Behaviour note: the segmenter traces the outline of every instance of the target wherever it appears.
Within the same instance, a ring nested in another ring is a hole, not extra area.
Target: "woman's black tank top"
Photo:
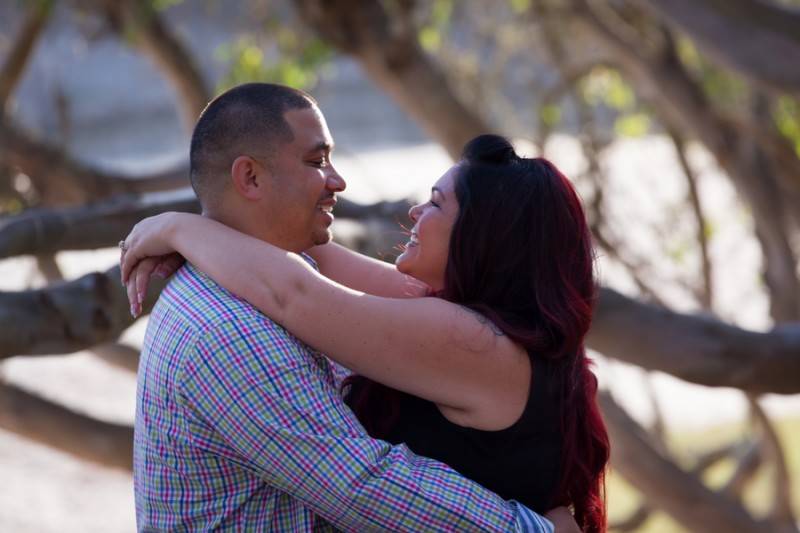
[[[541,514],[553,507],[552,500],[559,477],[561,442],[558,414],[558,396],[551,373],[551,363],[532,357],[532,379],[528,401],[521,417],[510,427],[497,431],[486,431],[463,427],[446,420],[434,403],[400,392],[399,412],[394,424],[382,438],[394,444],[405,443],[414,453],[444,462],[469,479],[475,481],[506,499],[514,499]]]

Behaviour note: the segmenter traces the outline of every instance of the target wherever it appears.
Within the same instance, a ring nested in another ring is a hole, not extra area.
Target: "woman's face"
[[[396,267],[398,271],[411,276],[425,283],[435,291],[442,290],[444,283],[444,277],[448,256],[450,237],[453,225],[458,215],[459,207],[455,194],[455,183],[458,165],[452,167],[433,185],[429,202],[416,205],[410,209],[409,215],[414,225],[411,231],[411,236],[405,250],[396,260]]]

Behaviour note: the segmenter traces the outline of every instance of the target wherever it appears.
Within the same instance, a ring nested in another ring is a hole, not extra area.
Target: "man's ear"
[[[253,200],[259,200],[266,193],[267,183],[270,177],[269,169],[264,165],[250,156],[243,155],[237,157],[233,162],[231,168],[231,174],[233,185],[237,192],[246,199]]]

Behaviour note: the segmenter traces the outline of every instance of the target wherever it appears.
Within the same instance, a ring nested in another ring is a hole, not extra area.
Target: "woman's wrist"
[[[185,227],[185,219],[194,215],[177,212],[170,212],[167,215],[162,231],[164,242],[175,250],[179,252],[180,239]]]

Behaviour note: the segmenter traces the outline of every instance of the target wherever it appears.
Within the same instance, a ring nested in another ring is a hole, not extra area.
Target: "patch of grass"
[[[690,467],[694,456],[700,452],[713,449],[741,438],[748,429],[744,423],[722,425],[698,431],[675,432],[668,435],[668,444],[673,457],[685,468]],[[773,421],[781,442],[792,484],[792,500],[795,514],[800,516],[800,418],[788,418]],[[623,520],[635,512],[642,500],[642,496],[635,488],[612,469],[607,481],[607,499],[609,507],[609,523]],[[745,491],[745,505],[756,518],[765,515],[769,510],[774,500],[772,485],[774,470],[771,465],[761,467]],[[662,512],[654,512],[637,532],[644,533],[689,533],[686,529]],[[721,487],[732,473],[735,467],[734,460],[726,459],[707,471],[703,479],[708,486],[715,488]]]

